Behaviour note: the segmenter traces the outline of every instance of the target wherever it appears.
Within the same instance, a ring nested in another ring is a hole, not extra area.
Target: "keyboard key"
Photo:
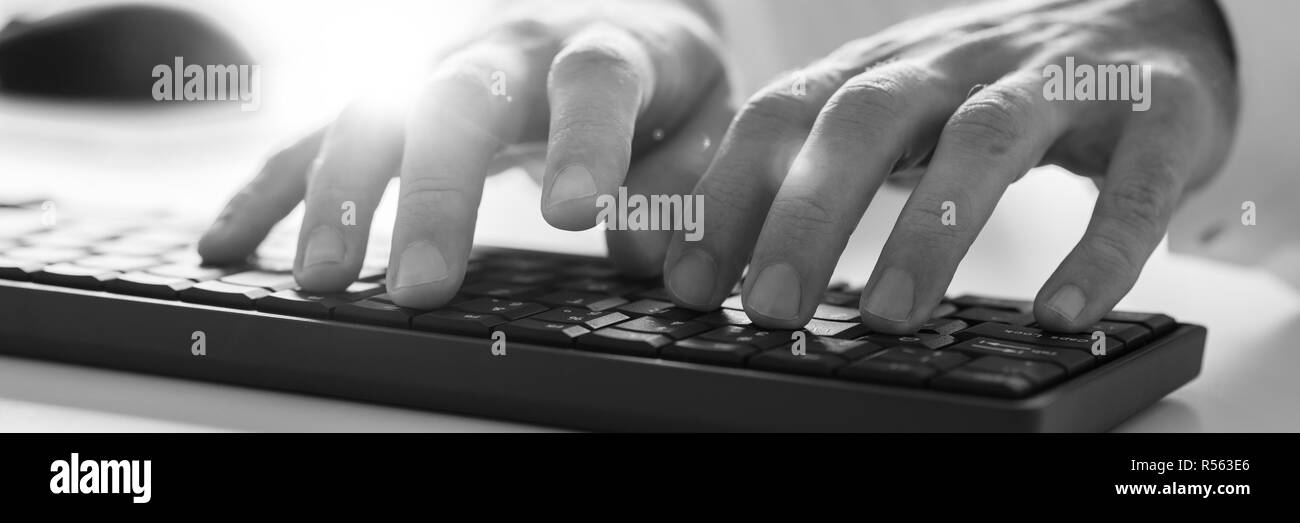
[[[850,308],[824,304],[819,304],[814,314],[814,318],[824,320],[848,322],[858,322],[860,319],[860,312],[856,307]]]
[[[712,341],[696,337],[679,341],[662,349],[662,354],[664,358],[676,359],[686,361],[735,366],[741,366],[745,359],[758,352],[757,348],[744,344]]]
[[[949,350],[932,350],[916,347],[893,347],[874,354],[868,359],[878,359],[899,362],[927,365],[939,371],[946,371],[956,367],[971,359],[961,353]]]
[[[848,361],[858,360],[884,348],[867,340],[856,341],[814,336],[808,336],[804,343],[804,348],[807,353],[822,353],[838,356]],[[794,343],[790,343],[786,348],[792,347]]]
[[[619,306],[616,310],[634,316],[650,315],[667,320],[687,321],[700,317],[700,312],[676,307],[673,303],[654,300],[639,300]]]
[[[82,257],[86,256],[86,251],[82,249],[54,247],[33,246],[13,249],[6,251],[5,255],[10,258],[43,262],[47,264],[69,262]]]
[[[501,271],[485,270],[483,276],[483,280],[530,286],[534,286],[557,279],[553,273],[537,271],[531,272]]]
[[[695,321],[711,325],[718,326],[730,325],[735,326],[747,326],[752,324],[752,322],[743,311],[727,309],[720,309],[705,315],[695,318]]]
[[[155,275],[185,278],[198,282],[216,280],[229,274],[234,271],[230,268],[220,267],[208,267],[184,263],[175,263],[150,268],[145,271]]]
[[[940,336],[947,336],[967,328],[968,324],[962,320],[941,318],[941,319],[932,320],[921,325],[918,329],[918,333],[928,334]]]
[[[961,331],[957,336],[964,339],[983,337],[1034,345],[1057,347],[1082,351],[1091,353],[1094,341],[1089,333],[1075,334],[1059,334],[1046,332],[1037,328],[1015,326],[990,322],[977,325]],[[1105,340],[1103,353],[1112,356],[1122,353],[1126,348],[1122,341],[1108,337]]]
[[[611,296],[622,296],[641,289],[637,286],[631,285],[625,280],[597,278],[578,278],[580,279],[571,280],[560,283],[557,288]]]
[[[299,290],[281,290],[257,301],[256,306],[258,310],[271,313],[321,319],[329,319],[332,311],[337,306],[370,297],[384,291],[380,284],[365,282],[355,282],[341,293],[329,294],[315,293]]]
[[[162,264],[157,259],[148,257],[116,255],[96,255],[78,259],[75,264],[86,267],[111,270],[121,272],[128,272],[140,270]]]
[[[957,342],[956,338],[949,336],[943,336],[931,334],[920,333],[913,335],[869,334],[864,338],[885,347],[895,347],[900,346],[921,347],[933,350],[949,346]]]
[[[289,290],[298,287],[294,275],[290,272],[273,272],[261,270],[251,270],[233,274],[220,278],[221,282],[252,287],[258,287],[273,291]]]
[[[506,334],[508,340],[518,340],[535,342],[550,345],[567,347],[572,345],[574,340],[580,336],[590,333],[591,331],[579,325],[553,322],[546,322],[533,319],[520,319],[495,328]]]
[[[768,331],[746,326],[726,326],[701,334],[698,338],[713,341],[742,344],[753,346],[759,349],[770,349],[791,342],[791,331]]]
[[[961,308],[980,307],[1006,310],[1024,313],[1032,312],[1033,308],[1033,302],[1028,300],[1007,299],[979,296],[963,295],[950,301]]]
[[[503,317],[487,314],[460,311],[449,309],[442,309],[415,316],[412,320],[412,327],[416,329],[434,332],[454,333],[475,336],[488,336],[492,329],[507,322]]]
[[[1117,311],[1112,311],[1104,316],[1103,320],[1109,322],[1132,323],[1138,323],[1153,331],[1154,335],[1161,336],[1173,331],[1176,325],[1175,321],[1167,315],[1150,313],[1140,313]]]
[[[993,322],[1019,326],[1027,326],[1035,321],[1033,314],[1029,313],[981,307],[973,307],[960,310],[950,317],[967,321],[972,323]]]
[[[743,311],[743,303],[740,295],[736,294],[727,298],[721,305],[721,308],[734,310]]]
[[[91,250],[99,254],[110,255],[154,257],[161,255],[181,246],[180,244],[165,246],[142,243],[138,243],[131,239],[123,239],[100,243],[96,243],[90,246]]]
[[[544,312],[533,317],[540,321],[584,325],[587,329],[596,330],[630,319],[629,316],[620,312],[592,311],[584,308],[562,307]]]
[[[187,279],[162,276],[140,271],[136,271],[123,274],[105,284],[105,290],[116,293],[160,299],[171,300],[179,299],[179,292],[193,286],[194,282]]]
[[[650,316],[644,316],[618,324],[618,328],[631,331],[665,335],[675,339],[684,339],[709,330],[709,326],[705,324],[686,321],[676,321],[666,320]]]
[[[621,330],[615,327],[610,327],[592,332],[577,338],[577,348],[587,350],[641,356],[654,356],[658,353],[659,349],[672,343],[672,339],[662,335]]]
[[[13,258],[6,256],[0,256],[0,279],[24,281],[30,280],[32,276],[45,266],[43,262]]]
[[[858,306],[861,298],[859,294],[840,291],[828,291],[823,294],[822,299],[824,303],[836,306],[853,308]]]
[[[237,285],[216,281],[204,281],[178,293],[182,301],[233,308],[248,309],[253,309],[256,300],[266,297],[271,293],[262,288]]]
[[[1128,347],[1134,347],[1145,343],[1154,336],[1154,332],[1143,324],[1137,323],[1123,323],[1103,321],[1096,324],[1091,325],[1084,330],[1085,333],[1100,331],[1123,342]]]
[[[837,375],[844,378],[859,381],[920,387],[940,372],[935,369],[923,364],[875,358],[868,358],[853,363],[839,370]]]
[[[813,318],[804,326],[804,330],[818,336],[827,336],[846,339],[853,339],[865,335],[870,331],[863,324],[855,322],[840,322],[817,319]]]
[[[766,351],[749,358],[749,366],[755,369],[821,376],[831,376],[835,370],[846,365],[846,360],[832,354],[808,352],[802,355],[794,355],[789,348],[784,347]]]
[[[332,317],[338,320],[392,327],[405,328],[410,327],[412,318],[424,312],[414,309],[410,309],[393,304],[369,299],[338,305],[333,310]]]
[[[575,291],[560,291],[537,298],[538,302],[557,307],[584,307],[592,310],[601,311],[612,309],[626,303],[626,299],[598,294]]]
[[[493,315],[502,317],[508,320],[516,320],[546,311],[546,307],[536,303],[496,298],[480,298],[455,304],[454,308],[462,311]]]
[[[1064,370],[1050,363],[1028,360],[1020,360],[993,356],[978,359],[971,363],[934,378],[931,382],[932,386],[942,390],[1009,397],[1022,397],[1062,379],[1065,375]]]
[[[536,286],[516,284],[494,281],[486,281],[463,286],[460,292],[473,296],[482,296],[502,298],[512,298],[516,299],[528,297],[538,291]]]
[[[85,267],[67,263],[57,263],[45,267],[39,272],[33,275],[32,280],[38,283],[94,290],[102,289],[105,282],[113,280],[121,274],[116,271]]]
[[[952,346],[950,350],[960,351],[975,355],[982,355],[998,356],[1009,358],[1035,360],[1050,362],[1060,366],[1071,374],[1076,374],[1090,368],[1096,364],[1096,359],[1090,353],[1078,350],[1041,346],[988,338],[976,338]]]

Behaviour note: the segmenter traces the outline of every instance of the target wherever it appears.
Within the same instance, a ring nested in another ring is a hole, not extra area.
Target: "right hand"
[[[303,200],[306,206],[293,271],[304,291],[340,292],[356,279],[362,268],[372,217],[389,179],[400,172],[401,185],[387,278],[387,290],[396,304],[425,310],[442,306],[455,295],[463,280],[472,244],[476,214],[489,164],[506,146],[548,140],[541,212],[551,225],[577,231],[597,225],[597,194],[614,194],[625,182],[631,194],[689,194],[710,160],[714,146],[701,146],[705,136],[721,136],[732,115],[716,37],[704,15],[674,0],[640,0],[633,2],[567,2],[532,4],[526,16],[509,18],[441,59],[403,125],[355,104],[328,127],[271,157],[257,176],[228,205],[199,242],[198,251],[207,264],[239,263],[251,256],[273,226]],[[659,272],[672,232],[610,231],[607,236],[611,258],[625,272],[646,277]],[[343,202],[355,204],[356,225],[342,225]],[[504,79],[507,97],[492,89]]]

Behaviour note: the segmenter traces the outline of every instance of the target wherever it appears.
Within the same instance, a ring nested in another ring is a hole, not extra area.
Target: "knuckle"
[[[562,77],[581,82],[592,74],[613,75],[621,81],[635,80],[638,76],[634,63],[628,52],[612,42],[596,40],[594,39],[571,45],[555,56],[551,69],[552,78]]]
[[[1118,182],[1116,187],[1110,192],[1109,203],[1105,210],[1109,220],[1115,222],[1116,226],[1129,230],[1146,238],[1157,237],[1162,234],[1175,199],[1174,191],[1168,183],[1147,178],[1135,177]]]
[[[796,194],[792,195],[783,195],[774,200],[768,213],[771,219],[782,226],[791,228],[801,233],[825,232],[837,222],[841,221],[842,216],[822,199],[815,195]]]
[[[809,104],[799,96],[787,91],[783,85],[770,87],[748,99],[737,114],[734,128],[739,132],[747,135],[772,133],[791,124],[802,124],[806,127],[811,124]]]
[[[945,252],[967,243],[967,228],[972,220],[968,219],[959,219],[949,224],[945,224],[945,214],[948,212],[944,205],[948,200],[942,200],[936,197],[916,194],[901,215],[896,226],[906,239],[906,243],[929,252]],[[955,201],[956,209],[964,208],[962,203]]]
[[[461,183],[450,177],[437,176],[439,177],[424,177],[402,180],[400,188],[399,203],[399,215],[429,218],[436,216],[463,213],[468,210],[468,203],[471,199],[468,189]]]
[[[1106,227],[1086,236],[1083,246],[1088,254],[1087,259],[1099,273],[1107,273],[1123,275],[1131,275],[1139,273],[1143,264],[1137,252],[1136,245],[1130,237],[1119,228]]]
[[[896,83],[881,77],[869,77],[844,85],[828,102],[822,112],[822,118],[826,125],[876,136],[888,127],[891,122],[897,121],[905,103],[900,94],[899,87]]]
[[[955,139],[959,146],[970,148],[976,152],[997,155],[1005,154],[1026,137],[1026,131],[1031,118],[1032,97],[1022,90],[1013,88],[984,89],[959,109],[948,122],[945,133]]]

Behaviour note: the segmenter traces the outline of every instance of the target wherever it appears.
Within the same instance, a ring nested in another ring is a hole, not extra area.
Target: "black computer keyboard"
[[[201,267],[191,245],[198,232],[157,219],[134,222],[87,220],[46,228],[32,214],[8,210],[0,227],[0,352],[11,354],[581,428],[622,430],[967,431],[1063,431],[1108,429],[1194,378],[1199,373],[1205,330],[1161,314],[1114,312],[1093,328],[1106,334],[1100,346],[1090,333],[1058,334],[1037,329],[1028,302],[968,296],[945,301],[933,320],[911,337],[874,333],[859,322],[859,290],[843,286],[828,288],[814,318],[801,332],[762,330],[751,325],[735,295],[719,310],[703,313],[673,306],[658,281],[620,278],[604,259],[495,248],[477,248],[459,296],[441,310],[426,311],[397,307],[384,292],[382,267],[371,264],[343,295],[319,295],[298,291],[291,270],[292,240],[280,239],[280,253],[239,267]]]

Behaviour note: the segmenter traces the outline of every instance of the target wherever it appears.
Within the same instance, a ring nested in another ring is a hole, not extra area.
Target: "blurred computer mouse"
[[[16,20],[0,31],[0,93],[52,97],[90,101],[152,101],[153,67],[159,64],[171,64],[178,55],[190,64],[252,64],[250,56],[230,35],[205,18],[180,9],[158,6],[122,5],[74,10],[36,20]]]

